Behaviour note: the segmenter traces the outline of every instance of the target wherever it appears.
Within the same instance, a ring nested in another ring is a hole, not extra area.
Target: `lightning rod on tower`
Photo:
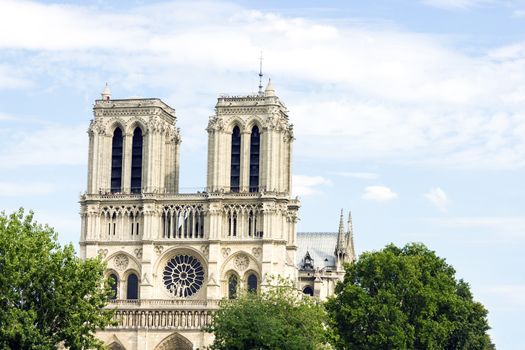
[[[260,57],[260,62],[259,79],[259,88],[258,93],[259,95],[263,95],[263,92],[262,87],[263,89],[262,83],[262,79],[263,75],[262,70],[262,65],[263,57],[262,52],[261,50]]]

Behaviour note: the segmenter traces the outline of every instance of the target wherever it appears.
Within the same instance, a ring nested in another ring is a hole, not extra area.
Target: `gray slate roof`
[[[309,252],[311,257],[314,261],[314,266],[322,269],[323,268],[329,266],[335,266],[335,257],[334,253],[337,242],[337,232],[297,232],[297,243],[298,247],[296,259],[296,264],[299,268],[307,251]]]

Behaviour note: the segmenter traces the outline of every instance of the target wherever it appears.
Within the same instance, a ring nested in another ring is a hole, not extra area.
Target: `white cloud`
[[[87,143],[86,126],[77,126],[73,127],[59,126],[50,126],[39,129],[5,135],[0,143],[1,147],[0,152],[0,168],[13,168],[21,166],[64,165],[70,165],[85,164],[87,161]]]
[[[308,196],[323,193],[319,188],[323,186],[330,185],[331,181],[323,177],[319,176],[295,175],[293,175],[292,181],[293,195],[298,196]]]
[[[513,239],[518,238],[525,238],[525,217],[493,216],[495,217],[451,217],[447,218],[431,219],[433,223],[440,225],[446,228],[450,228],[464,230],[472,230],[477,233],[478,233],[482,230],[495,235],[498,237],[508,237]]]
[[[343,176],[344,177],[348,177],[366,180],[371,180],[378,179],[379,175],[375,173],[367,172],[336,172],[335,175]]]
[[[322,23],[302,18],[291,18],[271,13],[251,10],[229,2],[167,3],[140,6],[122,11],[102,11],[95,7],[4,1],[0,3],[0,48],[4,50],[25,50],[19,65],[26,69],[15,73],[16,77],[44,75],[53,79],[53,86],[99,91],[104,81],[110,80],[116,98],[123,89],[139,95],[144,87],[162,87],[179,111],[195,111],[190,119],[179,118],[186,145],[201,145],[202,129],[211,110],[214,96],[222,92],[248,93],[257,87],[257,58],[262,48],[265,56],[265,71],[274,75],[277,92],[289,106],[297,135],[296,155],[357,160],[361,159],[467,168],[513,168],[525,166],[525,119],[522,114],[525,96],[525,44],[519,43],[494,49],[477,56],[462,53],[443,38],[407,32],[400,29],[358,25],[347,22]],[[483,1],[440,1],[459,8],[473,6]]]
[[[393,200],[397,198],[398,194],[394,192],[389,188],[385,186],[369,186],[365,188],[365,192],[362,196],[363,199],[372,201],[381,202],[385,202]]]
[[[32,82],[22,77],[22,75],[16,67],[3,64],[0,64],[0,89],[13,89],[24,88],[32,86]]]
[[[497,296],[500,300],[504,300],[506,305],[512,305],[513,307],[520,306],[525,306],[525,285],[499,285],[501,286],[496,286],[489,289],[490,293]]]
[[[493,0],[422,0],[422,3],[434,7],[451,10],[460,9],[464,9],[488,3]]]
[[[16,118],[10,115],[3,113],[0,112],[0,120],[6,121],[7,120],[16,120]]]
[[[55,191],[55,185],[47,183],[29,182],[0,182],[0,197],[8,197],[29,196],[46,195]]]
[[[430,189],[426,194],[425,192],[425,196],[429,202],[436,206],[440,211],[446,212],[449,202],[448,198],[446,194],[442,189],[438,187],[435,187]]]
[[[514,10],[513,13],[513,17],[517,18],[521,18],[525,17],[525,10]]]

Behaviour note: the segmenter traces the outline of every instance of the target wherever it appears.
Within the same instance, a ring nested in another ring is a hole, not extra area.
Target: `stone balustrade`
[[[202,309],[218,308],[220,300],[197,300],[175,299],[136,299],[132,300],[126,299],[116,299],[109,301],[109,307],[114,307],[118,309],[124,308],[128,309],[134,307],[145,307],[154,308],[169,307],[171,308],[175,306],[179,309],[189,309],[204,308]]]
[[[109,329],[157,329],[180,330],[200,330],[205,326],[210,324],[212,320],[213,310],[193,309],[180,309],[174,310],[152,309],[117,309],[113,317],[113,321],[116,321],[116,325],[107,327]]]

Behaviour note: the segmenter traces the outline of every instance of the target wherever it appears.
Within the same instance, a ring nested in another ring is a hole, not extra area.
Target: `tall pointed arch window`
[[[127,281],[127,288],[126,299],[131,299],[133,300],[138,299],[138,278],[136,274],[132,273],[128,276]]]
[[[111,192],[120,192],[122,183],[122,169],[123,147],[123,140],[122,131],[120,128],[116,128],[113,134],[112,142],[111,181]]]
[[[114,274],[110,274],[108,279],[111,286],[113,292],[111,296],[110,295],[110,299],[114,300],[117,299],[118,295],[118,277]]]
[[[248,291],[251,292],[255,292],[257,291],[258,281],[257,276],[254,274],[250,274],[248,277],[247,281]]]
[[[249,188],[249,192],[259,192],[259,174],[260,152],[260,137],[259,128],[256,126],[254,126],[251,131],[250,144],[250,165]]]
[[[134,131],[133,135],[132,148],[131,176],[131,193],[140,193],[142,184],[142,170],[143,148],[143,137],[141,128],[137,127]]]
[[[228,279],[228,298],[231,299],[235,299],[237,296],[238,282],[238,278],[235,274],[231,274]]]
[[[240,180],[240,166],[241,144],[241,136],[239,127],[235,126],[232,132],[231,149],[231,164],[230,187],[230,191],[235,192],[239,192]]]

